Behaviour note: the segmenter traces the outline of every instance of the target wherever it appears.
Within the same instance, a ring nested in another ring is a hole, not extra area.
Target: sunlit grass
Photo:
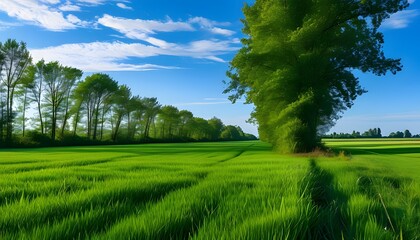
[[[16,150],[0,149],[0,239],[246,239],[420,239],[420,187],[419,182],[420,160],[420,142],[414,141],[327,141],[327,145],[346,154],[335,157],[319,157],[280,155],[271,152],[269,145],[259,142],[244,142],[168,144],[51,148]]]

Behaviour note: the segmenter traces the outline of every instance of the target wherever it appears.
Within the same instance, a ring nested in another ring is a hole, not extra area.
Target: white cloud
[[[107,1],[108,0],[76,0],[76,2],[83,3],[91,5],[100,5]]]
[[[210,29],[210,33],[211,31],[212,33],[226,36],[231,36],[235,34],[235,32],[230,30],[220,28],[216,27],[214,27]]]
[[[62,13],[48,8],[48,6],[37,1],[33,0],[2,0],[0,3],[0,10],[6,12],[9,16],[24,20],[43,27],[53,31],[58,31],[66,29],[71,29],[76,28],[76,25],[70,22],[64,17]]]
[[[41,0],[41,2],[48,4],[56,4],[60,3],[60,0]]]
[[[417,9],[413,9],[415,10],[404,10],[396,13],[392,15],[391,16],[390,18],[385,20],[382,25],[383,28],[397,29],[406,28],[412,20],[412,19],[416,17],[420,14],[419,13]]]
[[[98,19],[98,23],[102,25],[113,29],[125,35],[127,38],[140,40],[145,41],[151,44],[159,47],[166,48],[173,47],[173,45],[166,42],[166,41],[149,36],[153,35],[159,32],[165,32],[188,31],[194,31],[194,28],[190,24],[182,22],[175,22],[170,19],[164,22],[162,21],[151,20],[135,19],[130,19],[115,17],[105,14],[102,18]]]
[[[188,23],[180,22],[175,22],[170,19],[164,22],[163,21],[151,20],[134,19],[130,19],[115,17],[106,14],[97,21],[103,25],[108,27],[113,28],[124,33],[128,33],[133,32],[149,34],[154,34],[157,32],[164,32],[187,31],[193,31],[194,29]]]
[[[76,12],[81,11],[81,10],[80,6],[76,5],[74,5],[69,1],[67,1],[64,5],[60,6],[59,9],[60,10],[64,12],[67,11],[71,11]]]
[[[190,18],[187,22],[178,21],[174,21],[169,18],[165,21],[136,19],[129,19],[111,16],[106,13],[103,17],[98,19],[98,23],[106,27],[111,28],[123,34],[128,38],[145,41],[155,46],[166,48],[171,48],[175,46],[163,40],[150,36],[156,34],[159,32],[168,32],[191,31],[195,31],[193,24],[198,24],[202,30],[203,29],[215,34],[227,36],[231,36],[236,33],[233,31],[217,27],[214,25],[226,25],[229,23],[220,23],[201,17]]]
[[[122,3],[118,3],[116,4],[119,8],[123,9],[132,10],[133,8],[126,5],[127,4]]]
[[[0,0],[0,11],[4,11],[10,16],[42,27],[52,31],[61,31],[69,29],[74,29],[78,27],[87,25],[87,21],[82,21],[73,15],[64,16],[63,11],[79,11],[80,9],[75,5],[71,5],[69,1],[64,5],[55,8],[55,5],[59,4],[61,0]]]
[[[90,23],[89,22],[83,21],[79,19],[79,18],[72,14],[68,14],[66,18],[69,22],[79,26],[86,26]]]
[[[131,64],[125,63],[131,59],[143,59],[155,56],[171,56],[190,57],[200,59],[206,59],[219,62],[225,62],[219,56],[239,49],[229,41],[207,40],[205,41],[197,41],[183,45],[173,44],[172,48],[167,49],[156,46],[152,46],[139,43],[133,43],[129,44],[120,42],[114,42],[110,43],[100,42],[73,44],[66,44],[59,46],[40,49],[34,49],[30,50],[32,56],[35,62],[41,59],[48,61],[58,61],[64,65],[75,67],[87,72],[102,71],[142,71],[156,69],[176,69],[179,67],[169,66],[164,66],[148,64]]]
[[[14,23],[8,22],[0,21],[0,30],[7,29],[11,27],[21,26],[22,25],[18,23]]]
[[[195,17],[189,19],[188,22],[192,24],[198,24],[200,27],[201,28],[215,34],[226,36],[231,36],[235,34],[235,32],[227,29],[216,27],[214,26],[228,26],[229,24],[230,23],[213,21],[203,17]]]
[[[130,57],[145,57],[156,56],[156,49],[153,47],[147,46],[140,44],[126,44],[119,42],[110,43],[92,42],[94,43],[72,44],[66,44],[59,46],[40,49],[34,49],[30,51],[35,62],[43,58],[47,61],[58,61],[64,65],[66,65],[78,68],[88,72],[97,71],[137,70],[141,69],[143,65],[124,64],[122,62]]]
[[[196,23],[203,27],[210,28],[214,26],[226,26],[231,25],[227,22],[219,22],[215,21],[202,17],[193,17],[188,20],[188,22],[192,23]]]
[[[408,0],[408,3],[411,4],[415,2],[415,0]]]

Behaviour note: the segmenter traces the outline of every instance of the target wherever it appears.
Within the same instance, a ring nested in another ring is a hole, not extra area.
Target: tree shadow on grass
[[[311,220],[312,224],[310,227],[310,238],[315,239],[340,239],[342,232],[345,232],[346,220],[339,209],[343,207],[342,206],[347,204],[348,197],[343,193],[334,188],[333,175],[329,172],[319,167],[314,159],[310,159],[310,167],[302,183],[301,194],[304,197],[309,195],[312,205],[316,208],[317,212],[316,216]]]

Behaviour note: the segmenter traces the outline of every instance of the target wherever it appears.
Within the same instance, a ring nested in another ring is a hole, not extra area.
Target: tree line
[[[208,120],[194,116],[192,112],[185,110],[180,110],[174,106],[168,105],[162,106],[156,98],[141,97],[133,94],[127,85],[120,85],[107,74],[95,73],[82,80],[83,72],[78,69],[63,65],[56,61],[48,62],[43,60],[33,63],[31,56],[24,42],[9,39],[3,43],[0,42],[0,145],[7,146],[54,144],[78,144],[85,143],[116,142],[201,141],[240,140],[257,139],[253,135],[244,133],[239,126],[226,125],[219,119],[215,117]]]
[[[374,128],[366,131],[362,133],[359,132],[354,130],[353,131],[352,133],[338,133],[334,132],[330,134],[327,134],[323,135],[323,138],[346,139],[357,138],[420,138],[419,134],[414,135],[407,129],[404,131],[391,132],[388,136],[383,136],[380,128]]]

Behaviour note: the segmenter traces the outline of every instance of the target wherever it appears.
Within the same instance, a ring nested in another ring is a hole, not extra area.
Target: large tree
[[[232,61],[230,70],[226,73],[231,81],[224,93],[232,93],[230,99],[234,101],[246,94],[246,101],[256,105],[251,117],[258,122],[260,138],[271,143],[280,152],[296,152],[309,151],[316,147],[319,142],[318,136],[329,129],[340,116],[341,112],[351,107],[355,98],[365,92],[354,75],[353,70],[383,75],[390,70],[394,74],[402,68],[399,60],[386,58],[382,50],[383,36],[378,30],[382,22],[392,14],[408,6],[407,0],[317,0],[290,1],[280,0],[256,0],[253,6],[246,5],[243,10],[245,15],[243,32],[247,37],[242,40],[243,46]]]

